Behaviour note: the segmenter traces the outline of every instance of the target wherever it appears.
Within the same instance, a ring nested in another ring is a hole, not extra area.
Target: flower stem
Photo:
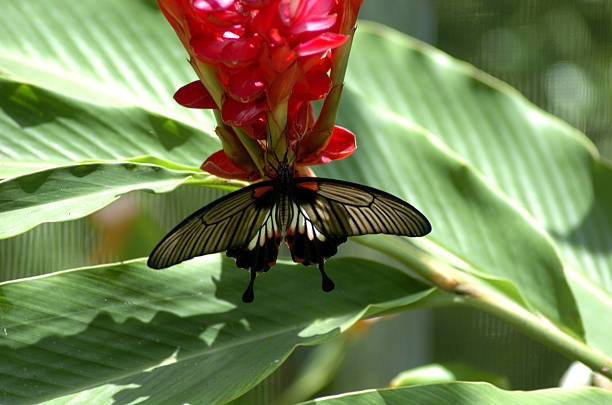
[[[331,81],[331,85],[330,90],[326,97],[319,116],[312,131],[309,143],[303,153],[309,153],[323,147],[332,134],[342,94],[344,78],[348,64],[352,42],[356,30],[352,29],[348,40],[341,46],[332,52],[332,67],[330,75]]]

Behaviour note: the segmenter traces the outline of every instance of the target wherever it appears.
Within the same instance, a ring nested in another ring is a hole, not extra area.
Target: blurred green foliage
[[[419,38],[460,59],[468,62],[515,87],[531,101],[586,133],[595,143],[604,157],[612,161],[612,2],[608,0],[417,0],[366,0],[360,16],[392,26],[401,31]]]
[[[482,1],[476,0],[446,1],[440,0],[435,2],[438,29],[436,46],[458,58],[469,62],[515,87],[534,103],[565,120],[587,134],[598,146],[603,155],[612,160],[612,2],[605,0],[546,0]]]

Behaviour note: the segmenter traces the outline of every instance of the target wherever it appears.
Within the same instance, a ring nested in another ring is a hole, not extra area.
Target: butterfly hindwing
[[[235,246],[227,249],[227,256],[235,258],[237,266],[241,268],[250,269],[255,272],[261,272],[266,271],[272,267],[276,262],[281,241],[282,231],[277,219],[277,215],[278,205],[274,201],[271,206],[260,206],[259,211],[267,213],[263,222],[247,243]]]
[[[197,256],[238,248],[245,246],[261,233],[262,227],[267,226],[271,214],[273,187],[271,180],[249,186],[218,199],[188,217],[167,234],[161,242],[155,247],[148,260],[148,265],[155,269],[165,268]]]
[[[300,192],[292,205],[291,214],[291,221],[287,227],[286,240],[291,252],[293,261],[307,265],[324,263],[324,259],[331,257],[337,253],[337,246],[347,240],[346,236],[338,235],[331,235],[322,231],[322,227],[315,225],[311,218],[312,213],[308,213],[312,198]]]
[[[254,298],[254,282],[257,273],[269,270],[276,262],[281,241],[282,235],[282,231],[278,219],[278,202],[276,198],[271,201],[267,198],[257,202],[259,212],[265,212],[266,216],[263,222],[246,243],[232,247],[227,249],[226,256],[235,258],[237,267],[249,269],[251,275],[249,284],[242,297],[243,302],[252,302]],[[271,196],[276,196],[276,193],[272,193]]]

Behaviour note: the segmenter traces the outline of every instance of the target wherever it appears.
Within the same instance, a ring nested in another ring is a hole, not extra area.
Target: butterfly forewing
[[[432,226],[423,214],[409,204],[390,194],[367,186],[332,179],[314,178],[296,179],[297,195],[311,196],[305,198],[302,207],[316,228],[328,236],[351,236],[380,233],[408,236],[423,236],[430,232]]]
[[[265,194],[271,186],[271,182],[265,182],[250,186],[221,198],[204,207],[187,218],[173,229],[155,248],[149,257],[148,265],[153,268],[165,268],[197,256],[213,253],[244,246],[253,240],[259,234],[261,229],[270,213],[270,204],[266,198]]]

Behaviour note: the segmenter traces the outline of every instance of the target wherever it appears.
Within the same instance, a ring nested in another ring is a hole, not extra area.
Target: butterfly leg
[[[242,301],[246,303],[251,303],[254,299],[254,283],[256,276],[256,271],[253,269],[250,270],[251,273],[250,280],[249,284],[242,297]]]
[[[335,286],[334,282],[328,277],[324,270],[324,264],[323,259],[319,264],[319,268],[322,278],[322,287],[323,291],[328,292],[332,291],[335,287]]]

